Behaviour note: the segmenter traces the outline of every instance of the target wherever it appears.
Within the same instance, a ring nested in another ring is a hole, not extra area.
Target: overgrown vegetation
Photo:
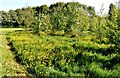
[[[21,64],[25,65],[28,67],[28,71],[34,75],[41,76],[86,76],[90,77],[95,76],[101,77],[110,76],[114,77],[115,76],[119,76],[120,74],[120,65],[119,60],[120,62],[120,57],[119,53],[114,51],[115,45],[115,44],[102,44],[89,40],[82,40],[78,41],[74,38],[63,37],[59,36],[51,36],[47,35],[37,36],[39,35],[34,36],[33,34],[22,32],[17,32],[13,34],[12,33],[9,37],[11,42],[10,45],[11,46],[12,46],[11,50],[13,51],[16,56],[17,61]]]
[[[10,43],[6,40],[6,34],[11,33],[16,30],[18,31],[19,30],[23,30],[19,28],[13,28],[15,29],[11,28],[2,28],[4,29],[0,29],[0,35],[1,33],[0,37],[2,45],[0,47],[1,61],[0,65],[1,67],[2,65],[1,70],[0,76],[3,78],[7,77],[5,76],[10,76],[8,77],[13,76],[27,76],[25,77],[30,76],[32,75],[29,74],[28,73],[25,69],[25,66],[22,65],[17,63],[15,59],[15,55],[12,55],[14,54],[10,51],[10,47],[6,44]]]
[[[45,5],[35,7],[31,7],[14,10],[10,10],[9,12],[0,11],[1,14],[2,12],[2,21],[3,27],[7,26],[17,27],[21,27],[21,26],[26,28],[26,31],[13,33],[8,36],[10,43],[11,49],[15,55],[17,60],[20,64],[26,65],[26,66],[31,74],[39,76],[78,76],[91,77],[95,76],[100,77],[104,77],[108,76],[112,77],[116,77],[120,76],[120,12],[119,14],[120,8],[113,4],[110,4],[108,15],[104,16],[100,16],[96,14],[94,9],[93,7],[84,5],[77,2],[67,2],[69,3],[57,2],[59,3],[51,4],[50,7],[49,7]]]

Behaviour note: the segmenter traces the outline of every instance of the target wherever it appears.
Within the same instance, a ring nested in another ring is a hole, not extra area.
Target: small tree
[[[39,13],[37,17],[35,17],[35,19],[33,23],[33,27],[32,25],[34,33],[38,34],[42,31],[46,32],[51,29],[52,29],[51,26],[50,22],[50,18],[49,15],[44,15],[46,14]]]
[[[43,16],[44,15],[40,14],[36,17],[35,16],[35,20],[34,20],[32,28],[33,28],[34,33],[39,34],[42,22],[41,23]]]

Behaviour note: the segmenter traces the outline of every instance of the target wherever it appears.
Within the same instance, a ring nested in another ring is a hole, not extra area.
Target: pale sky
[[[15,10],[15,9],[24,7],[29,6],[40,6],[45,4],[49,6],[50,4],[58,2],[70,2],[75,1],[76,3],[76,1],[82,4],[85,4],[86,5],[95,7],[96,12],[99,12],[102,5],[103,3],[104,5],[104,9],[105,7],[104,12],[105,13],[107,13],[109,8],[110,3],[114,3],[115,5],[115,2],[119,1],[117,0],[0,0],[0,10],[10,11],[8,10],[12,9]]]

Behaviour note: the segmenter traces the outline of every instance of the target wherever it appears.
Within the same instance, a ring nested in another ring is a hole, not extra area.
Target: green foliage
[[[109,14],[108,12],[109,16],[108,19],[113,22],[115,23],[117,19],[118,10],[117,9],[115,5],[114,4],[110,4],[109,10]]]
[[[89,28],[89,16],[94,16],[95,14],[94,8],[90,6],[88,7],[85,5],[81,4],[77,2],[67,2],[69,3],[57,2],[59,3],[51,4],[49,8],[47,5],[45,5],[34,7],[29,7],[20,9],[12,10],[8,11],[10,12],[1,12],[3,13],[1,14],[6,16],[2,17],[4,19],[2,23],[3,26],[7,25],[10,26],[10,25],[16,27],[23,26],[27,28],[33,28],[33,30],[34,32],[45,31],[45,32],[52,31],[53,34],[58,31],[63,31],[68,34],[69,32],[71,35],[75,35],[80,36],[80,34],[84,31],[88,30]]]
[[[11,44],[8,44],[12,46],[11,50],[12,49],[13,50],[17,60],[19,63],[24,65],[27,67],[29,72],[37,76],[86,76],[90,77],[97,76],[101,77],[112,76],[110,77],[118,76],[120,75],[119,70],[119,63],[120,59],[119,58],[120,56],[116,53],[114,53],[114,49],[115,45],[113,44],[99,44],[95,42],[88,40],[90,41],[81,41],[79,42],[75,40],[77,39],[64,37],[56,36],[52,36],[46,35],[42,36],[34,35],[30,33],[20,32],[14,32],[16,33],[11,33],[9,36]],[[21,34],[25,33],[24,34],[24,35]]]
[[[111,4],[108,14],[109,15],[103,16],[96,15],[95,11],[93,7],[84,5],[77,2],[67,2],[69,3],[57,2],[59,3],[51,4],[49,8],[46,4],[41,6],[24,8],[15,10],[10,10],[9,12],[1,11],[0,12],[2,15],[2,22],[3,26],[8,25],[12,25],[15,27],[21,26],[32,29],[32,31],[22,32],[16,32],[12,34],[9,35],[11,49],[14,53],[18,62],[21,64],[24,64],[33,75],[42,76],[73,76],[96,77],[94,76],[100,77],[104,77],[109,76],[113,77],[116,76],[116,77],[120,76],[120,62],[119,64],[120,58],[120,51],[120,26],[119,21],[120,16],[119,9],[115,5]]]
[[[10,10],[7,12],[1,11],[2,15],[2,24],[4,28],[5,25],[9,27],[10,26],[17,28],[18,27],[21,25],[23,25],[25,27],[29,28],[31,25],[34,19],[34,12],[32,8],[31,7],[19,9],[14,10]]]
[[[51,28],[51,25],[49,19],[50,21],[50,17],[47,15],[43,14],[39,14],[38,18],[37,16],[34,22],[32,27],[33,31],[33,32],[38,34],[43,31],[47,33]]]

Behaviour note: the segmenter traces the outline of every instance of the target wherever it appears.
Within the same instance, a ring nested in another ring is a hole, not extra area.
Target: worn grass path
[[[6,40],[6,35],[4,34],[5,33],[0,31],[0,52],[1,58],[0,63],[1,61],[0,66],[2,71],[0,75],[1,76],[31,76],[26,70],[26,68],[24,66],[17,63],[14,57],[15,57],[13,53],[12,55],[12,51],[11,53],[10,48],[7,44],[8,44],[7,38]],[[6,29],[5,30],[6,32]]]

